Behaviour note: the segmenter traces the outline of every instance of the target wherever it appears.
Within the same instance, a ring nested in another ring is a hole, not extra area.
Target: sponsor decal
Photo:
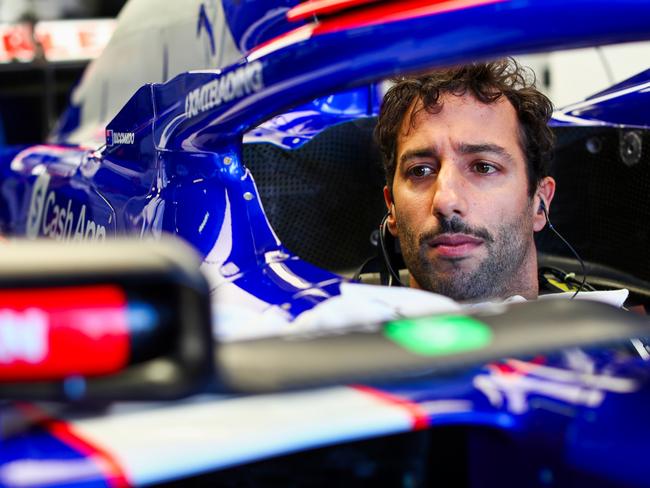
[[[595,364],[584,372],[568,369],[559,368],[513,359],[508,359],[504,362],[487,365],[488,373],[476,375],[473,380],[473,385],[484,394],[492,405],[497,408],[504,408],[515,414],[522,414],[530,409],[530,397],[537,396],[551,398],[572,405],[582,405],[595,408],[600,406],[608,394],[622,394],[634,392],[640,387],[635,379],[597,372]]]
[[[22,361],[29,363],[40,363],[46,358],[48,351],[48,318],[46,314],[37,309],[30,308],[23,311],[16,311],[4,309],[0,309],[0,364],[4,364]]]
[[[410,352],[420,355],[429,356],[445,355],[479,349],[488,345],[492,339],[492,332],[487,325],[473,318],[464,316],[444,316],[436,316],[396,320],[386,324],[384,331],[386,337]]]
[[[43,208],[47,191],[49,185],[50,177],[48,173],[42,173],[37,178],[34,185],[31,197],[26,228],[26,234],[28,238],[33,239],[39,235],[43,213]]]
[[[259,91],[264,87],[262,75],[262,66],[261,62],[257,61],[225,74],[189,92],[185,99],[185,114],[188,119],[226,103]]]
[[[106,145],[111,146],[118,144],[122,144],[133,145],[135,142],[135,133],[131,132],[116,132],[112,130],[106,130]]]
[[[27,218],[26,233],[28,238],[33,239],[41,235],[58,240],[69,241],[104,241],[106,237],[106,228],[87,216],[87,209],[85,204],[79,209],[75,208],[71,199],[62,204],[57,203],[56,192],[49,190],[50,175],[44,172],[38,176],[33,189]]]

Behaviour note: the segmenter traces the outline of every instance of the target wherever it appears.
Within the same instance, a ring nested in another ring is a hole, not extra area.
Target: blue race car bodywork
[[[183,72],[165,82],[142,85],[106,125],[103,145],[79,146],[73,134],[81,128],[83,107],[72,105],[50,144],[5,150],[0,156],[0,230],[8,236],[48,237],[62,241],[104,241],[123,234],[155,239],[166,233],[178,235],[195,247],[203,257],[202,269],[211,281],[218,322],[242,323],[250,316],[268,329],[289,324],[318,305],[340,295],[345,277],[307,262],[286,247],[272,227],[244,155],[246,145],[270,145],[288,154],[307,147],[329,129],[373,119],[379,111],[380,82],[391,75],[499,56],[649,39],[650,4],[631,0],[606,1],[514,0],[424,2],[348,2],[350,9],[325,13],[316,21],[295,14],[295,2],[264,1],[245,3],[224,1],[222,6],[199,2],[194,34],[205,42],[206,60],[213,62],[224,43],[241,50],[243,58],[210,69]],[[497,480],[505,485],[649,485],[643,461],[649,428],[644,406],[650,391],[646,361],[614,350],[602,349],[587,352],[573,350],[530,361],[508,359],[465,374],[398,384],[333,388],[280,395],[234,398],[213,397],[148,409],[116,406],[106,417],[90,418],[54,408],[55,422],[25,407],[11,412],[28,426],[4,435],[0,445],[0,484],[19,486],[53,485],[90,486],[154,484],[301,450],[426,428],[459,427],[498,432],[507,442],[483,439],[470,441],[467,486],[487,486]],[[556,114],[555,125],[648,127],[648,72]],[[223,13],[230,41],[215,26],[213,8]],[[29,466],[56,468],[49,479],[32,475]],[[508,474],[490,472],[490,465],[510,470]],[[317,406],[333,414],[312,413]],[[503,456],[511,456],[518,462],[504,463]],[[287,22],[287,11],[299,20]],[[164,433],[155,423],[166,422]]]

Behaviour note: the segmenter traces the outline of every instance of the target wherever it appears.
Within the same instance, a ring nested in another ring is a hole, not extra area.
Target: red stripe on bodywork
[[[84,439],[76,433],[71,425],[64,421],[53,418],[40,408],[33,404],[21,403],[15,403],[20,412],[31,421],[49,432],[54,437],[90,460],[97,466],[98,470],[111,488],[128,488],[131,486],[124,471],[114,457],[107,451]]]
[[[506,359],[501,361],[487,364],[486,367],[493,373],[500,375],[515,375],[513,376],[521,375],[525,375],[531,370],[525,370],[510,360]],[[539,355],[527,362],[521,361],[522,364],[528,365],[532,368],[538,365],[544,365],[546,362],[546,357]]]
[[[256,46],[251,50],[250,54],[254,53],[258,51],[263,48],[266,48],[274,44],[282,45],[285,41],[285,40],[297,35],[301,40],[303,36],[298,34],[302,32],[306,33],[305,38],[309,38],[312,34],[314,29],[314,24],[307,24],[280,35],[274,38],[264,42]]]
[[[438,14],[477,6],[503,2],[509,0],[407,0],[381,4],[358,10],[330,19],[325,19],[314,31],[315,35],[330,33],[356,28],[382,24]]]
[[[252,53],[276,44],[281,47],[285,47],[286,40],[295,36],[301,31],[309,32],[308,38],[314,35],[319,35],[357,28],[405,20],[483,5],[505,2],[510,0],[407,0],[373,5],[366,8],[360,8],[348,13],[344,12],[332,18],[326,18],[318,22],[309,23],[280,35],[253,48]],[[371,0],[355,0],[358,5],[375,2]],[[347,8],[356,2],[354,0],[349,0]],[[301,40],[305,40],[305,36],[297,36]]]
[[[351,385],[352,388],[372,396],[382,402],[401,407],[409,413],[413,419],[412,430],[422,430],[429,427],[429,419],[427,413],[416,403],[412,401],[384,391],[371,387],[363,385]]]
[[[287,12],[286,16],[288,21],[293,22],[307,19],[312,16],[317,15],[325,15],[335,13],[340,11],[369,3],[376,2],[380,0],[310,0],[294,7]]]

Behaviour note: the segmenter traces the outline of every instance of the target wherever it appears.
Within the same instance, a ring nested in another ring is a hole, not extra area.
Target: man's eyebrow
[[[399,158],[399,163],[404,164],[408,161],[412,159],[417,159],[421,158],[426,159],[437,158],[438,156],[437,152],[431,148],[424,148],[422,149],[417,149],[405,151]]]
[[[504,148],[496,144],[490,143],[476,143],[478,144],[461,143],[458,147],[458,151],[463,154],[467,154],[490,153],[497,155],[509,160],[509,161],[513,161],[513,156]]]

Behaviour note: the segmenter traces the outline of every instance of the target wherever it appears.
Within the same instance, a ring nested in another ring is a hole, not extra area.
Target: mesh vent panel
[[[650,135],[649,131],[612,128],[556,128],[558,139],[555,161],[551,173],[557,179],[557,188],[550,216],[554,225],[576,249],[585,260],[612,267],[645,280],[650,280]],[[538,237],[538,249],[544,252],[573,257],[564,245],[548,231],[544,230]],[[621,155],[621,144],[628,153]]]
[[[385,210],[382,191],[384,179],[380,156],[371,136],[376,122],[375,118],[349,122],[329,128],[307,144],[297,150],[287,151],[270,144],[248,144],[244,146],[244,160],[254,177],[269,221],[285,246],[300,257],[318,266],[332,270],[351,269],[360,266],[366,258],[376,253],[370,239],[371,233],[377,228]]]

